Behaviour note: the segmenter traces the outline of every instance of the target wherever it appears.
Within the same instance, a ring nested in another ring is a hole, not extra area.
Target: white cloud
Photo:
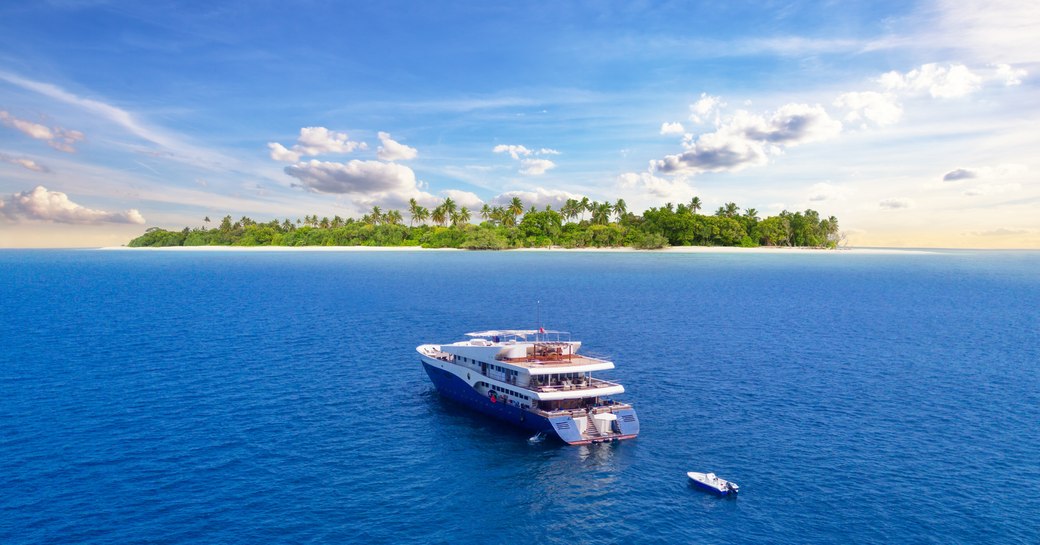
[[[725,106],[720,97],[708,95],[707,93],[701,93],[699,100],[690,105],[691,114],[689,119],[695,123],[700,124],[708,122],[710,117],[717,114],[720,109]]]
[[[24,219],[46,221],[57,223],[82,224],[121,223],[142,224],[146,221],[137,210],[133,209],[122,212],[108,212],[86,208],[71,201],[65,193],[47,190],[44,186],[38,186],[34,189],[15,194],[0,200],[0,214],[12,220]]]
[[[553,161],[546,159],[523,159],[521,162],[520,174],[527,176],[536,176],[544,174],[547,171],[556,167],[556,165]]]
[[[414,172],[408,167],[394,163],[385,163],[377,161],[368,161],[352,160],[346,163],[311,160],[284,167],[286,174],[298,179],[304,187],[321,193],[344,194],[370,194],[391,191],[413,190],[417,188]]]
[[[903,112],[902,108],[896,101],[896,97],[890,93],[880,93],[871,91],[863,92],[848,92],[841,95],[835,100],[834,106],[848,110],[843,120],[849,123],[856,123],[862,121],[868,121],[880,126],[895,124],[901,117]]]
[[[470,211],[474,211],[480,208],[483,204],[483,200],[479,198],[476,194],[466,191],[454,189],[449,189],[441,192],[444,196],[452,199],[460,207],[467,207]]]
[[[671,202],[684,202],[693,196],[694,190],[683,176],[672,179],[668,179],[655,176],[650,172],[639,173],[629,172],[618,176],[615,184],[617,188],[629,192],[634,191],[641,195],[650,194],[660,199]]]
[[[660,135],[666,135],[681,134],[685,132],[685,130],[682,124],[678,122],[666,122],[661,124],[660,131]]]
[[[536,151],[528,148],[522,145],[507,145],[501,144],[495,146],[492,151],[495,153],[507,153],[515,160],[520,161],[520,167],[519,174],[526,176],[535,176],[544,174],[547,171],[557,166],[552,160],[537,158],[528,158],[532,155],[560,155],[559,151],[547,148],[541,148]]]
[[[556,210],[560,210],[568,199],[581,199],[579,195],[560,190],[546,189],[541,187],[537,187],[530,191],[510,191],[497,195],[491,199],[490,204],[497,206],[503,206],[509,204],[513,197],[519,197],[523,202],[525,209],[534,206],[539,209],[543,209],[547,204]]]
[[[297,162],[300,158],[300,153],[285,148],[281,143],[271,142],[267,144],[271,151],[270,156],[272,160],[283,162]]]
[[[0,153],[0,162],[5,162],[21,166],[32,171],[45,173],[50,172],[50,169],[46,166],[36,162],[35,160],[24,157],[19,157],[11,156],[6,154]]]
[[[135,136],[164,148],[167,152],[156,156],[167,156],[173,159],[196,165],[201,161],[223,170],[229,165],[241,165],[237,159],[219,154],[208,148],[201,148],[187,143],[181,138],[161,130],[149,127],[143,124],[132,114],[124,110],[97,100],[80,97],[52,84],[30,80],[8,73],[0,71],[0,79],[9,83],[81,109],[117,125]],[[57,146],[51,146],[66,152],[71,148],[72,143],[67,141],[59,141]],[[68,131],[64,136],[75,141],[82,140],[82,134],[75,131]]]
[[[770,154],[779,154],[787,147],[793,147],[803,143],[827,139],[837,135],[841,130],[841,122],[831,118],[821,105],[791,104],[779,107],[769,119],[741,110],[711,133],[704,134],[685,143],[686,150],[683,154],[670,155],[654,163],[656,170],[665,173],[694,173],[710,171],[736,171],[747,167],[765,164]]]
[[[980,89],[983,82],[982,78],[962,64],[952,64],[945,66],[935,63],[929,63],[903,74],[897,71],[891,71],[882,75],[878,81],[886,90],[905,92],[912,95],[920,95],[927,94],[935,98],[954,98],[966,96]]]
[[[922,31],[915,39],[915,44],[921,42],[935,49],[952,49],[969,58],[983,62],[1035,63],[1039,59],[1036,44],[1037,29],[1040,25],[1040,6],[1035,2],[1024,2],[1020,0],[935,0],[923,9],[917,19],[910,22],[918,25]]]
[[[313,157],[324,154],[347,154],[359,149],[367,149],[367,144],[363,142],[351,141],[346,133],[342,132],[332,131],[324,127],[303,127],[295,145],[290,150],[279,143],[273,142],[268,143],[271,158],[276,161],[291,162],[297,161],[303,156]]]
[[[1007,64],[999,64],[996,68],[996,78],[1003,81],[1005,86],[1016,86],[1022,84],[1022,79],[1028,75],[1027,71],[1023,69],[1016,69]]]
[[[382,144],[377,151],[377,157],[381,160],[388,161],[407,160],[414,159],[418,153],[415,148],[402,144],[392,139],[389,133],[383,132],[379,132],[378,137]]]
[[[892,210],[912,208],[915,204],[913,200],[906,198],[888,198],[890,199],[885,199],[879,202],[879,208],[887,210]]]
[[[492,149],[494,153],[508,153],[514,159],[518,160],[522,156],[528,156],[534,152],[522,145],[507,145],[501,144],[496,146]]]
[[[15,129],[32,138],[47,141],[48,145],[57,150],[69,153],[75,153],[73,145],[83,140],[84,136],[82,132],[56,127],[52,128],[15,117],[6,111],[0,110],[0,123]]]

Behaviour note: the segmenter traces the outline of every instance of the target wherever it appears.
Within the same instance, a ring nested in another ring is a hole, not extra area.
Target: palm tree
[[[449,197],[444,200],[442,205],[447,216],[449,217],[456,213],[457,209],[457,205],[454,200]]]
[[[430,218],[430,212],[427,208],[422,206],[418,206],[415,212],[414,219],[420,223],[424,223],[428,219]]]
[[[328,217],[323,217],[320,222],[320,224],[319,224],[321,228],[325,229],[329,228],[330,224],[330,221]]]
[[[515,223],[517,216],[523,214],[524,210],[522,200],[518,196],[514,196],[507,207],[507,212],[513,216],[513,222]]]
[[[398,225],[403,219],[402,214],[397,210],[391,210],[386,213],[384,217],[387,224],[394,225]]]
[[[370,215],[370,222],[373,224],[378,224],[382,221],[383,217],[382,212],[379,206],[373,206]]]
[[[490,216],[492,221],[496,224],[500,225],[504,225],[506,220],[505,221],[506,214],[503,207],[497,206],[492,208]]]
[[[458,213],[458,221],[463,224],[468,223],[471,219],[471,214],[467,207],[462,207]]]
[[[418,211],[420,207],[415,198],[409,198],[409,204],[410,222],[409,227],[413,226],[418,216]]]
[[[443,227],[446,220],[446,212],[443,203],[432,210],[431,218],[433,222]]]
[[[613,208],[611,204],[607,202],[603,203],[596,203],[596,205],[592,211],[592,223],[602,225],[606,225],[609,221],[610,216],[613,210]]]
[[[746,208],[745,211],[745,217],[752,221],[757,221],[760,219],[757,217],[758,211],[754,208]]]
[[[579,204],[577,200],[570,198],[568,198],[565,203],[561,209],[561,213],[564,219],[568,220],[572,219],[578,215],[578,208]]]
[[[733,218],[739,215],[739,207],[735,203],[731,202],[730,203],[726,203],[725,208],[725,216],[728,217]]]
[[[584,213],[587,211],[592,212],[592,204],[587,196],[583,196],[583,198],[579,202],[579,210],[581,214],[581,221],[584,221]]]
[[[695,214],[702,208],[702,204],[701,200],[698,196],[694,196],[691,200],[688,208]]]
[[[490,218],[492,213],[490,205],[486,203],[484,203],[480,211],[480,215],[482,219],[487,220]]]
[[[613,206],[613,210],[616,215],[619,223],[624,215],[627,211],[627,204],[623,199],[619,198]]]

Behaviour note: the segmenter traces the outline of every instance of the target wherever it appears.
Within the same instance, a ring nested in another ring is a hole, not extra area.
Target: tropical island
[[[803,247],[836,248],[843,238],[836,217],[821,218],[818,212],[808,209],[803,212],[784,212],[761,219],[754,208],[741,209],[734,203],[727,203],[711,215],[700,214],[701,200],[696,196],[688,203],[651,208],[638,215],[629,211],[623,198],[612,203],[591,201],[587,198],[567,200],[561,209],[526,207],[519,197],[515,197],[505,206],[484,205],[479,212],[481,222],[474,225],[471,211],[448,198],[431,210],[410,199],[408,226],[399,210],[383,210],[377,206],[359,219],[310,215],[294,220],[273,220],[263,223],[244,217],[236,221],[227,214],[216,228],[190,228],[174,231],[153,227],[128,243],[130,247],[212,246],[373,246],[477,249],[556,248],[617,248],[658,249],[667,246]]]

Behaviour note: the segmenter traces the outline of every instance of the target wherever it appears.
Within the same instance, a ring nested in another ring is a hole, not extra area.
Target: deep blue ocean
[[[1040,543],[1040,252],[948,251],[925,254],[860,255],[847,253],[705,254],[517,252],[359,252],[325,253],[0,250],[0,543],[481,543],[492,544],[569,543]],[[570,331],[588,353],[613,359],[618,368],[600,377],[623,383],[641,421],[641,437],[617,444],[571,447],[558,442],[528,444],[528,435],[440,399],[420,367],[415,345],[460,340],[468,330],[536,327],[539,314],[545,327]],[[688,470],[715,472],[742,485],[736,499],[714,497],[690,487],[684,475]]]

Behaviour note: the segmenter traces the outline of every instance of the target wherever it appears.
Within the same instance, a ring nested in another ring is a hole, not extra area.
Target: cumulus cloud
[[[996,68],[996,77],[1001,80],[1002,80],[1005,86],[1016,86],[1022,84],[1022,78],[1027,77],[1027,71],[1023,69],[1016,69],[1007,64],[999,64]]]
[[[392,139],[389,133],[383,132],[379,132],[378,137],[382,144],[377,151],[377,158],[386,161],[408,160],[416,158],[418,152],[415,148],[402,144]]]
[[[530,191],[510,191],[497,195],[490,200],[491,204],[497,206],[503,206],[509,204],[513,197],[519,197],[527,208],[534,206],[542,210],[547,205],[557,210],[561,209],[568,199],[580,199],[581,196],[560,190],[546,189],[541,187],[537,187]]]
[[[271,151],[270,155],[273,160],[285,162],[295,162],[304,156],[312,157],[324,154],[347,154],[359,149],[367,149],[367,144],[363,142],[351,141],[346,133],[330,130],[324,127],[303,127],[295,145],[290,149],[276,142],[271,142],[267,144]]]
[[[0,124],[13,128],[34,139],[46,141],[48,145],[57,150],[69,153],[75,153],[74,144],[83,140],[84,136],[82,132],[56,127],[50,127],[18,118],[6,111],[0,110]]]
[[[460,207],[466,207],[472,211],[479,209],[483,204],[483,200],[479,198],[476,194],[466,191],[454,189],[450,189],[442,192],[443,195],[452,199]]]
[[[850,123],[869,122],[879,126],[889,125],[895,123],[901,118],[903,111],[893,94],[870,91],[863,92],[849,92],[841,94],[834,102],[834,106],[847,110],[844,121]]]
[[[699,124],[708,122],[710,117],[717,114],[720,109],[725,106],[720,97],[708,95],[707,93],[701,93],[699,100],[690,105],[691,114],[689,118],[692,122]]]
[[[962,64],[951,64],[947,66],[943,66],[937,63],[927,63],[904,74],[897,71],[891,71],[882,75],[879,79],[879,83],[887,90],[905,92],[915,95],[927,94],[934,98],[955,98],[965,96],[975,92],[981,87],[982,78]]]
[[[494,153],[508,153],[514,159],[518,160],[522,156],[526,156],[530,155],[534,152],[522,145],[507,145],[502,144],[494,146],[493,150]]]
[[[978,173],[971,169],[960,168],[946,173],[943,177],[943,181],[957,181],[967,179],[978,178]]]
[[[6,154],[0,153],[0,162],[4,162],[17,165],[32,171],[46,173],[51,172],[48,167],[26,157],[19,157],[11,156]]]
[[[914,203],[911,199],[905,198],[888,198],[890,199],[885,199],[879,202],[879,208],[886,210],[890,210],[905,209],[913,207]]]
[[[519,174],[526,176],[535,176],[544,174],[547,171],[557,166],[552,160],[538,158],[531,158],[532,155],[560,155],[559,151],[547,148],[541,148],[537,150],[533,150],[521,145],[507,145],[501,144],[495,146],[492,151],[495,153],[507,153],[515,160],[520,161],[520,167]]]
[[[556,164],[552,161],[547,159],[523,159],[521,162],[520,174],[527,176],[535,176],[543,174],[550,169],[555,168]]]
[[[633,191],[643,195],[649,194],[666,201],[685,201],[693,195],[694,191],[685,178],[679,177],[672,179],[667,179],[655,176],[650,172],[637,173],[633,172],[620,174],[616,181],[616,185],[620,190]]]
[[[144,224],[145,220],[137,210],[133,209],[122,212],[107,212],[84,207],[71,201],[65,193],[47,190],[44,186],[38,186],[34,189],[15,194],[0,200],[0,214],[12,220],[26,219],[73,224],[90,224],[113,223]]]
[[[684,134],[685,130],[682,124],[678,122],[666,122],[661,124],[660,130],[660,134],[663,135]]]
[[[840,133],[842,126],[840,121],[832,119],[821,105],[791,104],[780,106],[768,119],[742,110],[717,128],[715,132],[703,134],[684,143],[685,153],[670,155],[654,163],[656,170],[665,173],[694,173],[710,171],[733,171],[766,163],[770,154],[781,153],[783,149],[805,143],[830,138]]]
[[[299,180],[303,187],[317,192],[336,194],[369,194],[393,191],[413,190],[417,188],[414,172],[408,167],[394,163],[386,163],[375,161],[352,160],[346,163],[311,160],[284,167],[285,173]]]

